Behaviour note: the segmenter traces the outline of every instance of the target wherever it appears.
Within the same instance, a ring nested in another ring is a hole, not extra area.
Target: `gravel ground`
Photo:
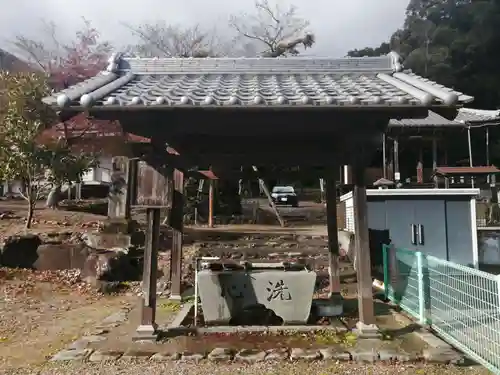
[[[8,375],[30,374],[45,375],[75,374],[80,375],[112,374],[123,375],[134,375],[141,374],[154,375],[158,374],[167,375],[198,375],[221,374],[277,375],[312,374],[322,375],[339,374],[370,374],[383,375],[387,374],[456,375],[460,374],[475,375],[491,374],[486,370],[477,366],[472,368],[467,366],[463,368],[447,366],[421,365],[370,365],[340,364],[320,362],[309,363],[305,362],[299,363],[285,363],[281,362],[273,363],[264,363],[252,365],[228,364],[223,365],[204,362],[199,364],[167,363],[123,363],[105,364],[73,363],[65,365],[57,365],[51,364],[40,368],[29,370],[25,369],[11,370],[3,374]]]

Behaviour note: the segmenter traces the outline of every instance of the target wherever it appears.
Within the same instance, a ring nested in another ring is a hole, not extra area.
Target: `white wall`
[[[99,158],[99,167],[93,168],[83,175],[82,179],[84,184],[94,184],[109,183],[111,180],[111,174],[112,166],[111,157],[104,156]]]
[[[17,181],[14,181],[9,183],[5,182],[2,183],[3,187],[3,194],[4,196],[8,194],[9,193],[15,195],[19,195],[19,194],[22,190],[22,188],[21,183]]]
[[[104,156],[99,158],[99,167],[92,169],[83,175],[82,179],[84,184],[95,185],[111,182],[111,176],[112,164],[111,157]],[[21,183],[17,181],[12,181],[9,183],[3,181],[3,192],[4,196],[9,192],[14,195],[18,195],[21,190]]]

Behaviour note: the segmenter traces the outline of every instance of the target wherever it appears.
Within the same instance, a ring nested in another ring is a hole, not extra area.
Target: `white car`
[[[273,201],[276,205],[290,205],[293,207],[298,207],[298,198],[293,187],[291,186],[274,186],[271,192],[271,197]]]

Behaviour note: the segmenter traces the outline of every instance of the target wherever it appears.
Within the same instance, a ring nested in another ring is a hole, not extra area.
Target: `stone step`
[[[252,247],[228,248],[225,247],[221,248],[199,248],[198,253],[202,256],[222,256],[230,258],[245,256],[277,257],[312,258],[322,256],[328,256],[327,250],[323,249],[313,248],[291,249],[290,248],[286,249],[263,247]]]
[[[312,239],[304,241],[291,240],[269,239],[261,240],[263,239],[256,239],[252,240],[233,240],[229,241],[219,240],[210,240],[201,242],[198,242],[199,246],[203,248],[208,248],[212,247],[219,248],[253,248],[257,247],[278,248],[323,248],[327,249],[328,244],[327,240],[319,239]]]

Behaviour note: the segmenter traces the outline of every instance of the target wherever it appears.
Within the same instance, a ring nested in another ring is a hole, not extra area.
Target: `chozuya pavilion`
[[[337,258],[338,246],[335,209],[337,172],[340,165],[351,165],[353,173],[357,262],[360,328],[375,324],[374,316],[366,208],[366,188],[363,179],[364,171],[373,151],[391,119],[426,118],[430,109],[448,119],[455,118],[459,107],[473,98],[404,70],[399,56],[395,52],[385,56],[357,58],[314,58],[310,57],[274,58],[129,58],[120,54],[113,54],[106,69],[95,76],[44,99],[45,103],[57,109],[62,120],[83,112],[96,119],[119,120],[124,131],[152,139],[151,148],[159,155],[168,155],[165,150],[167,144],[179,153],[177,160],[164,159],[172,168],[181,169],[179,165],[208,166],[223,176],[224,171],[237,166],[273,165],[325,166],[329,172],[323,177],[327,180],[327,209],[332,293],[339,292],[339,278]],[[152,212],[149,223],[145,258],[148,264],[144,270],[145,292],[142,321],[138,331],[156,333],[155,314],[156,248],[158,232],[158,216]],[[179,236],[172,246],[172,296],[180,293],[182,238],[182,224],[172,218],[171,227]],[[182,212],[182,200],[173,199],[171,212]],[[182,180],[175,182],[177,193],[182,187]],[[154,211],[159,205],[150,205],[150,212]]]

